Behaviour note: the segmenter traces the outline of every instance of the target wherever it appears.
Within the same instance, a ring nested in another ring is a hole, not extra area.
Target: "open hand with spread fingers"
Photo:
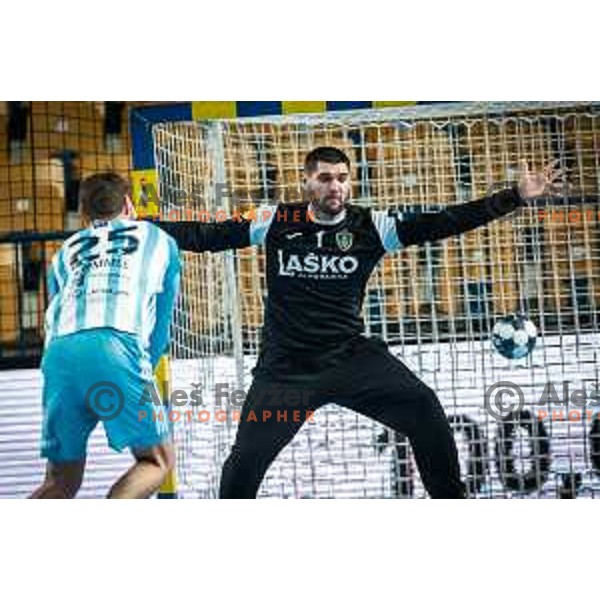
[[[560,161],[556,160],[546,166],[542,172],[530,172],[526,159],[520,162],[520,172],[518,186],[520,196],[525,200],[533,200],[544,195],[554,195],[560,192],[562,180],[565,173],[565,169],[560,169],[556,167]]]

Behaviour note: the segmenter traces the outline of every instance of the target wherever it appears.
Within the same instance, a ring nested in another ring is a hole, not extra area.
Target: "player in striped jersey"
[[[115,483],[108,496],[115,498],[147,498],[159,488],[174,463],[174,454],[169,438],[168,423],[162,407],[153,406],[153,419],[140,419],[140,405],[153,382],[153,371],[168,344],[170,323],[180,279],[180,264],[177,246],[173,239],[151,223],[135,221],[127,183],[116,174],[102,173],[87,178],[80,187],[80,206],[90,226],[67,239],[53,259],[48,278],[49,304],[46,314],[46,342],[42,368],[44,378],[42,455],[48,459],[46,479],[32,498],[67,498],[76,496],[83,477],[88,439],[99,420],[103,421],[110,447],[118,451],[130,448],[137,462]]]

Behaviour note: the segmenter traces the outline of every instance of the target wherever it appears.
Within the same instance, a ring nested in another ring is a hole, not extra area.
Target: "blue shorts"
[[[110,328],[101,328],[82,331],[50,340],[42,361],[42,371],[44,379],[43,400],[42,455],[53,462],[79,461],[85,458],[88,439],[98,422],[102,421],[110,447],[120,452],[125,448],[140,450],[165,442],[169,436],[168,417],[159,401],[160,397],[155,387],[151,365],[136,336]]]

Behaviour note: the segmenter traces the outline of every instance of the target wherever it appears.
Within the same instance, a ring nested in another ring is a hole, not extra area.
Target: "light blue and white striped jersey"
[[[46,345],[55,337],[95,328],[112,328],[137,335],[147,351],[154,366],[168,345],[171,317],[179,287],[180,263],[177,244],[170,236],[151,223],[119,218],[108,222],[98,222],[68,238],[53,258],[48,275],[49,306],[46,312]]]

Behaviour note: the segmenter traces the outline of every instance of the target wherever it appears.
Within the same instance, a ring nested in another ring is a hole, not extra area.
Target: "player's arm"
[[[458,235],[484,225],[495,219],[507,214],[513,211],[524,203],[516,189],[510,188],[484,198],[445,209],[441,211],[429,213],[401,213],[394,209],[387,211],[374,211],[372,215],[373,221],[379,233],[384,250],[388,252],[399,250],[412,245],[420,245]]]
[[[47,288],[48,304],[52,301],[55,296],[59,293],[64,284],[64,272],[65,274],[63,259],[63,254],[62,249],[55,253],[48,269],[46,277]]]
[[[276,213],[277,207],[266,207],[254,212],[248,219],[240,216],[219,222],[181,221],[174,222],[154,221],[154,223],[175,239],[180,249],[193,252],[217,252],[232,249],[242,248],[263,243],[271,223]]]
[[[554,169],[554,164],[549,165],[540,173],[530,173],[525,162],[521,166],[519,182],[511,187],[499,191],[481,199],[450,207],[435,213],[426,213],[397,215],[389,213],[389,218],[394,218],[394,228],[379,215],[376,221],[386,250],[398,249],[412,245],[420,245],[462,234],[485,225],[494,220],[509,214],[554,186],[557,179],[562,176],[563,171]]]
[[[463,234],[467,232],[485,225],[496,219],[509,214],[526,203],[521,197],[516,186],[490,195],[484,198],[450,207],[436,213],[404,214],[396,219],[396,232],[401,247],[406,247],[412,245],[419,245]]]
[[[168,349],[170,341],[170,330],[173,313],[180,287],[181,267],[178,248],[174,240],[169,237],[169,256],[168,265],[164,276],[162,292],[157,295],[156,300],[156,321],[149,342],[149,348],[150,360],[153,368],[155,368],[161,357]]]

